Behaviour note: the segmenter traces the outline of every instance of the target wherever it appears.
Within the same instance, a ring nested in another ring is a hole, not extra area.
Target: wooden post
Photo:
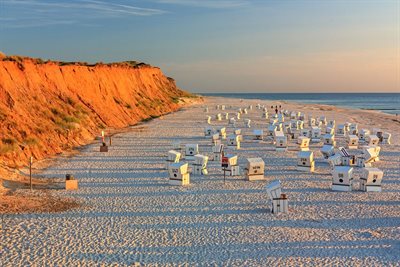
[[[226,182],[226,168],[222,169],[224,170],[224,185]]]
[[[30,181],[30,188],[31,192],[33,190],[32,185],[32,170],[33,158],[31,155],[29,165]]]
[[[111,147],[112,143],[112,136],[110,136],[109,139],[109,144]]]
[[[222,158],[221,162],[222,162],[221,166],[223,167],[224,175],[224,185],[226,182],[226,172],[229,162],[228,164],[229,160],[228,162],[228,157],[225,157],[223,151],[222,152]]]

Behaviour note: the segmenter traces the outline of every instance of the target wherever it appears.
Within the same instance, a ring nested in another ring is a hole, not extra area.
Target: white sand
[[[296,172],[296,151],[280,152],[271,151],[273,146],[267,143],[244,142],[239,153],[239,162],[243,167],[246,157],[261,156],[266,162],[266,181],[244,182],[243,177],[231,178],[224,184],[220,166],[215,162],[209,162],[209,176],[191,176],[191,185],[187,187],[176,187],[168,185],[168,173],[163,169],[166,153],[172,146],[172,141],[179,140],[183,143],[199,143],[201,154],[211,154],[210,140],[203,136],[206,115],[201,104],[133,128],[131,132],[120,134],[114,137],[109,153],[98,153],[99,144],[90,145],[79,155],[62,161],[43,172],[48,177],[64,177],[66,173],[72,173],[79,181],[80,189],[75,192],[58,191],[60,195],[76,197],[85,204],[81,209],[55,214],[8,215],[4,217],[0,252],[1,266],[132,266],[136,262],[144,266],[208,266],[297,266],[302,264],[325,266],[359,265],[400,266],[400,164],[399,123],[388,124],[394,116],[365,111],[354,111],[325,106],[333,110],[324,112],[316,105],[301,106],[284,104],[284,108],[300,110],[317,115],[325,113],[328,119],[335,118],[339,124],[347,121],[360,123],[359,129],[379,127],[392,133],[394,145],[382,145],[381,161],[373,164],[385,172],[381,193],[347,192],[334,192],[330,190],[331,178],[329,166],[323,161],[319,148],[322,144],[311,146],[316,158],[316,172],[312,174]],[[261,111],[254,106],[259,102],[270,106],[272,102],[266,101],[209,98],[210,115],[216,114],[214,105],[218,102],[238,108],[253,104],[254,109],[247,115],[243,115],[239,125],[245,133],[262,126],[266,130],[267,121],[261,118]],[[269,201],[264,188],[267,182],[279,178],[289,199],[289,214],[274,215],[270,213]],[[252,128],[246,130],[243,126],[243,118],[252,118]],[[360,169],[355,167],[355,179],[358,180]],[[344,139],[339,137],[339,144],[344,144]],[[227,125],[226,120],[216,125]],[[232,128],[227,127],[228,133],[232,132]]]

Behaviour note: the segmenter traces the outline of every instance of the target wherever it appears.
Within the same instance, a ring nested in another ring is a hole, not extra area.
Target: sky
[[[0,52],[65,61],[110,62],[129,60],[142,61],[161,68],[166,75],[174,78],[182,89],[193,92],[349,92],[400,92],[400,0],[203,0],[0,0]]]

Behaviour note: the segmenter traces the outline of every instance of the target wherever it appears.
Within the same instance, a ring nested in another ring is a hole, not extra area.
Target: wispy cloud
[[[9,28],[26,27],[32,27],[56,24],[71,24],[86,21],[97,18],[110,18],[132,16],[146,16],[159,15],[167,12],[160,9],[140,7],[129,4],[118,3],[117,0],[113,3],[97,0],[78,0],[60,1],[38,0],[0,0],[4,12],[1,15],[3,21],[8,21],[11,23],[6,23],[1,26]]]
[[[231,8],[243,6],[248,4],[250,2],[247,0],[157,0],[158,3],[166,4],[170,4],[181,5],[198,7],[211,8],[221,9],[224,8]]]

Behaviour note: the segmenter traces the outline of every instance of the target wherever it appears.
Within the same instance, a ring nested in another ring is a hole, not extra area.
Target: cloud
[[[128,4],[123,4],[116,1],[113,3],[96,0],[75,0],[63,1],[35,0],[1,0],[3,10],[2,21],[8,21],[11,23],[4,23],[2,26],[6,28],[33,27],[57,24],[71,24],[78,23],[92,19],[101,18],[117,18],[131,16],[151,16],[166,13],[165,11],[160,9],[140,7]]]
[[[213,8],[217,9],[228,8],[240,7],[248,4],[250,2],[246,0],[157,0],[158,3],[167,4],[181,5],[198,7],[209,8]]]

